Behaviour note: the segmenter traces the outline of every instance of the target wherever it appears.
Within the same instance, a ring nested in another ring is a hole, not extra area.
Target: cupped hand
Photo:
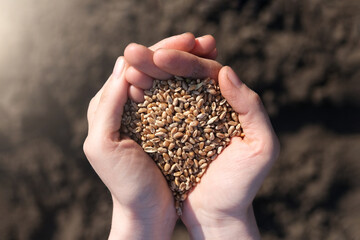
[[[241,236],[245,238],[255,239],[259,236],[252,208],[252,202],[266,176],[279,153],[279,144],[269,119],[258,95],[243,84],[230,67],[223,67],[220,71],[218,77],[221,92],[228,102],[238,114],[245,136],[244,138],[236,137],[232,138],[229,145],[210,165],[200,182],[190,194],[184,205],[184,214],[182,218],[192,234],[198,238],[206,238],[210,235],[214,238],[229,239],[234,236]]]
[[[257,239],[259,235],[252,209],[252,202],[256,194],[279,153],[279,144],[266,112],[258,95],[246,86],[236,75],[230,67],[223,67],[213,60],[200,57],[179,50],[169,49],[158,49],[153,53],[151,62],[159,69],[170,76],[175,75],[196,78],[211,77],[218,80],[222,94],[237,113],[245,134],[244,138],[236,137],[232,138],[230,145],[211,163],[207,171],[203,176],[200,183],[190,192],[184,206],[182,218],[193,239]]]
[[[91,101],[88,110],[88,118],[89,128],[88,135],[84,144],[84,151],[89,161],[94,169],[110,191],[112,196],[114,206],[113,213],[113,223],[109,239],[115,239],[119,238],[128,239],[138,239],[150,237],[154,239],[168,239],[171,235],[172,230],[175,224],[177,217],[173,208],[173,200],[172,195],[163,176],[157,166],[145,152],[132,140],[124,138],[119,132],[123,107],[127,100],[127,93],[129,85],[125,79],[125,74],[126,64],[122,56],[117,62],[113,73],[102,88]]]

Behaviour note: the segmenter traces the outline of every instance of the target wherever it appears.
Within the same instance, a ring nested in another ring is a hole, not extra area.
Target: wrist
[[[196,240],[201,239],[243,239],[250,240],[260,239],[260,234],[257,226],[256,221],[252,207],[251,205],[244,214],[219,215],[215,216],[206,213],[201,216],[194,216],[196,222],[188,226],[185,222],[187,228],[192,239]]]
[[[141,216],[121,207],[118,203],[114,202],[111,229],[108,240],[112,240],[125,239],[129,240],[134,239],[171,239],[172,233],[176,223],[177,218],[173,216],[174,214],[169,213],[165,211],[160,213],[156,216]],[[176,210],[172,209],[174,212]]]

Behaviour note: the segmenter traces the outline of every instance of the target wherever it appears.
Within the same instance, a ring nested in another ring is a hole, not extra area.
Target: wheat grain
[[[137,142],[152,158],[159,167],[164,175],[175,198],[176,214],[181,215],[182,202],[187,198],[188,191],[199,183],[208,166],[226,147],[230,142],[230,137],[244,137],[238,115],[221,95],[219,87],[214,80],[208,78],[203,80],[198,79],[194,80],[178,77],[166,81],[155,80],[151,89],[144,91],[144,102],[137,104],[129,100],[124,107],[121,131]]]

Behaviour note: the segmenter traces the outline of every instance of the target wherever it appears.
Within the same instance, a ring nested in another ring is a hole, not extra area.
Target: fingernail
[[[238,88],[240,88],[243,83],[242,82],[238,77],[234,71],[233,71],[231,67],[228,67],[227,74],[228,79]]]
[[[113,76],[116,78],[120,78],[120,77],[122,73],[124,68],[125,62],[123,58],[124,57],[121,57],[116,61],[113,72]]]

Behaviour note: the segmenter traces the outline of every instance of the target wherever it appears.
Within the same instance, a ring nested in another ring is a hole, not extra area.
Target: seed
[[[180,184],[180,182],[178,176],[177,178],[176,176],[175,181],[176,186],[179,186]],[[174,174],[175,176],[175,173]]]
[[[212,150],[214,147],[210,145],[208,146],[206,146],[204,150],[207,152]]]
[[[164,160],[167,161],[171,160],[170,159],[170,156],[165,152],[166,153],[162,153],[164,154],[162,155]]]
[[[235,128],[234,126],[230,126],[228,130],[228,134],[230,135],[234,132]]]
[[[177,134],[178,128],[177,127],[173,127],[171,130],[170,134],[171,134],[172,137],[176,132]]]
[[[216,137],[220,138],[224,138],[226,136],[222,133],[218,132],[217,134],[216,132]]]
[[[198,134],[198,130],[196,128],[192,134],[193,138],[196,138]]]
[[[206,168],[208,165],[207,163],[203,163],[200,167],[202,169]]]
[[[200,113],[202,114],[198,114],[197,117],[200,121],[201,120],[205,118],[206,114],[204,113]]]
[[[143,150],[148,153],[154,153],[158,151],[155,149],[155,148],[147,147]]]
[[[198,163],[200,165],[204,164],[205,162],[206,164],[206,160],[205,159],[201,159]]]
[[[177,164],[173,164],[171,167],[170,171],[172,172],[176,169],[179,169]]]
[[[205,128],[203,131],[206,133],[208,133],[213,132],[213,129],[209,128]]]
[[[180,200],[183,201],[187,198],[187,194],[185,192],[183,195],[182,193]],[[188,191],[187,187],[186,188]]]
[[[190,151],[191,149],[191,147],[189,146],[185,146],[181,149],[183,149],[183,151]],[[181,143],[183,143],[182,140]],[[186,136],[185,134],[184,136]]]
[[[182,132],[178,132],[174,134],[173,137],[174,139],[178,139],[181,138],[184,134]]]
[[[181,175],[181,179],[182,181],[186,181],[186,177],[190,176],[189,175],[187,168],[186,170],[185,168],[183,174],[185,175]]]
[[[210,152],[207,152],[207,157],[210,157],[214,155],[216,153],[212,151],[208,151]]]
[[[166,124],[164,122],[157,120],[155,123],[155,125],[159,127],[162,127]]]
[[[237,124],[238,123],[234,121],[230,121],[227,123],[231,126],[236,126]]]
[[[238,130],[234,130],[232,134],[231,133],[230,137],[234,137],[238,135],[239,135],[239,131]]]
[[[176,154],[177,156],[181,156],[182,154],[182,149],[180,148],[178,148]]]
[[[211,140],[211,141],[215,139],[215,136],[213,132],[212,133],[211,131],[209,140]]]
[[[172,141],[169,145],[168,150],[171,151],[175,146],[175,145]]]
[[[167,100],[168,104],[172,104],[173,102],[173,101],[171,97],[172,96],[167,96]]]
[[[198,168],[199,166],[199,164],[197,160],[195,158],[194,163],[195,168]]]
[[[204,99],[200,99],[197,104],[197,107],[200,108],[201,108],[204,102]]]
[[[216,117],[212,117],[207,123],[207,125],[209,125],[215,122],[218,118],[218,116],[214,116]]]
[[[158,132],[154,134],[156,135],[154,136],[158,137],[162,137],[166,134],[163,132]]]
[[[231,112],[231,118],[234,120],[232,121],[238,122],[238,117],[236,113],[234,111],[232,114]]]
[[[220,101],[219,105],[221,106],[226,103],[226,99],[224,99]]]
[[[219,118],[220,120],[224,119],[226,115],[226,111],[224,111],[220,114]]]
[[[189,136],[188,135],[184,135],[181,140],[181,143],[184,143],[188,140]]]
[[[147,111],[147,108],[140,108],[138,111],[138,113],[147,113],[148,109]]]
[[[206,89],[208,90],[206,91],[212,95],[214,95],[218,92],[214,89]]]
[[[188,124],[192,127],[198,126],[199,122],[195,120],[189,123],[191,124]]]
[[[200,152],[198,152],[200,156],[205,156],[206,154],[206,152],[201,150],[198,151]]]
[[[181,120],[178,116],[174,116],[173,119],[173,121],[178,122],[182,121]]]
[[[167,151],[167,149],[162,147],[159,147],[158,150],[158,152],[162,153],[166,153]]]
[[[164,166],[164,171],[167,171],[165,172],[169,171],[170,167],[170,164],[166,163]]]
[[[211,107],[212,111],[215,111],[216,109],[216,103],[214,102],[212,102]]]
[[[173,111],[171,109],[167,108],[165,111],[167,114],[169,116],[173,114]],[[171,104],[171,106],[172,106],[172,105]]]
[[[223,148],[221,145],[217,150],[217,154],[220,154],[222,152]]]

